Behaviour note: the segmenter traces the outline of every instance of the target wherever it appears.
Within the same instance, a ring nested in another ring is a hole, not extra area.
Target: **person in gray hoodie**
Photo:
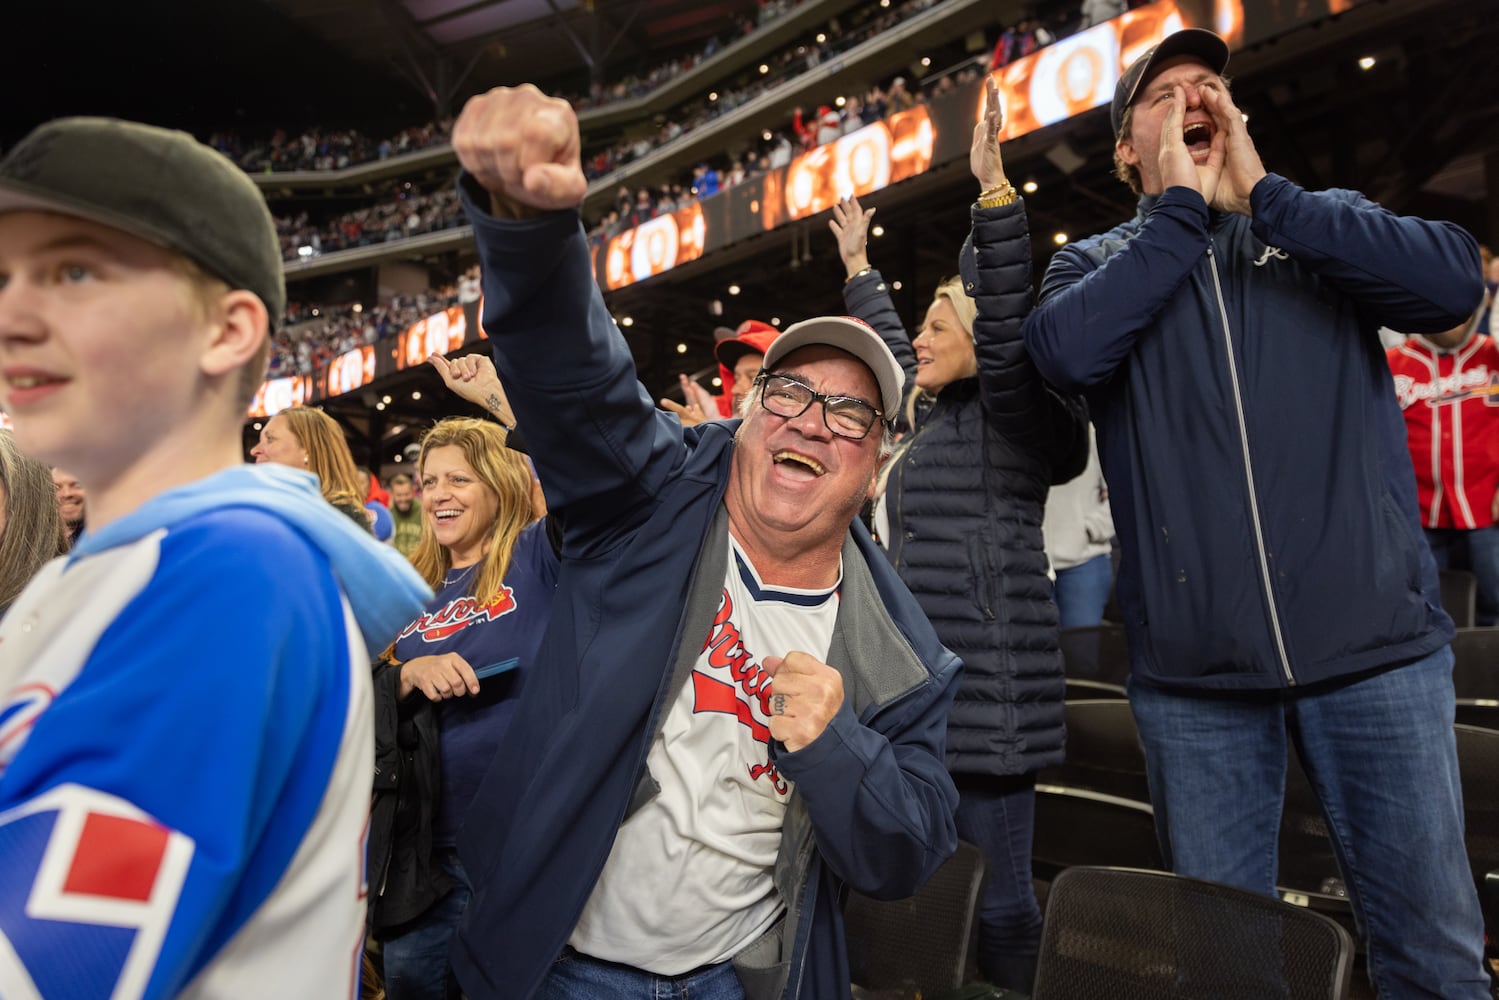
[[[0,996],[204,997],[238,995],[352,996],[363,934],[364,844],[374,746],[369,657],[419,612],[430,592],[397,552],[379,544],[323,501],[313,477],[302,471],[241,464],[241,430],[249,400],[265,373],[270,324],[283,312],[285,292],[274,224],[255,185],[227,160],[188,135],[111,119],[73,117],[40,126],[0,161],[0,400],[23,452],[73,472],[90,497],[89,529],[71,553],[46,565],[10,607],[0,636]]]

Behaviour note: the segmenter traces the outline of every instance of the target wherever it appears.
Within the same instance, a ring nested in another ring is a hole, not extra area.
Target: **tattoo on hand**
[[[498,416],[502,416],[502,404],[500,398],[495,393],[490,393],[485,400],[486,407],[492,412]]]

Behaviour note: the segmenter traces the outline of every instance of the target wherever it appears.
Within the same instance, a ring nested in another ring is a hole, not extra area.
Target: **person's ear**
[[[268,336],[268,316],[266,308],[257,295],[247,290],[231,290],[223,296],[213,332],[200,357],[200,369],[209,376],[221,376],[232,372],[251,362],[263,346]]]
[[[1122,135],[1116,142],[1116,151],[1122,161],[1130,166],[1140,167],[1141,159],[1136,151],[1130,138]]]

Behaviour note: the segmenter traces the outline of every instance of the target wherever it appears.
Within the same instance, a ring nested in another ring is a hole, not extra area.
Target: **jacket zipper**
[[[1230,326],[1216,265],[1216,259],[1211,242],[1207,251],[1216,299],[1222,325],[1227,362],[1234,400],[1250,507],[1251,521],[1254,531],[1263,587],[1269,611],[1270,623],[1281,665],[1288,685],[1296,686],[1286,650],[1274,593],[1259,511],[1241,390],[1237,372]]]

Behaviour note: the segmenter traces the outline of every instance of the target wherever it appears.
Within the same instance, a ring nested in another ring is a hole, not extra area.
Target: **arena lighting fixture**
[[[769,68],[767,64],[762,63],[759,67],[759,72],[763,75],[769,73]]]
[[[721,377],[715,376],[712,380],[711,384],[716,388],[722,386],[722,381]]]
[[[687,351],[687,345],[684,343],[678,343],[676,346],[677,353],[681,354],[685,354]]]
[[[316,317],[320,315],[320,311],[314,307],[311,311],[312,316]]]
[[[923,57],[920,62],[923,68],[927,68],[931,65],[931,61],[930,57]]]
[[[352,311],[357,314],[362,313],[363,309],[362,303],[357,302],[352,305]]]
[[[846,104],[846,98],[843,96],[838,96],[835,101],[835,105],[840,108],[843,108]]]
[[[902,283],[898,280],[892,282],[892,289],[898,291],[902,289]]]
[[[381,402],[388,405],[392,402],[392,397],[388,395],[383,395]]]
[[[1365,71],[1370,70],[1376,63],[1376,59],[1371,56],[1364,56],[1358,60],[1358,64],[1361,69]]]
[[[885,231],[882,225],[876,225],[869,230],[873,236],[877,238],[884,236]]]
[[[378,411],[384,411],[387,405],[383,402],[377,403],[375,409]]]
[[[403,454],[398,453],[393,456],[393,461],[398,463],[403,461]]]
[[[1054,234],[1053,239],[1054,243],[1060,246],[1068,242],[1068,235],[1064,232],[1058,232]]]
[[[297,252],[299,257],[304,258],[308,258],[314,255],[315,252],[310,245],[304,245],[299,247]]]
[[[738,296],[741,292],[741,287],[736,284],[731,284],[726,291],[732,296]]]
[[[762,140],[769,142],[772,138],[772,134],[770,130],[767,129],[762,131]]]
[[[1022,189],[1025,193],[1030,194],[1034,193],[1038,190],[1038,186],[1036,182],[1032,180],[1028,180],[1023,184]]]
[[[779,327],[781,323],[780,317],[772,317],[770,321],[771,325],[774,326]]]
[[[711,103],[718,100],[719,96],[717,92],[714,91],[709,93],[708,98]]]
[[[889,0],[881,0],[880,4],[881,8],[889,8]]]
[[[263,426],[261,422],[258,421],[252,424],[254,430],[259,431],[263,429]]]
[[[625,327],[633,326],[634,322],[633,317],[629,316],[625,316],[620,321],[620,326]]]
[[[816,42],[819,44],[825,43],[827,38],[826,34],[819,32],[815,37]]]
[[[414,390],[411,397],[413,401],[421,400],[421,392],[418,390]]]

